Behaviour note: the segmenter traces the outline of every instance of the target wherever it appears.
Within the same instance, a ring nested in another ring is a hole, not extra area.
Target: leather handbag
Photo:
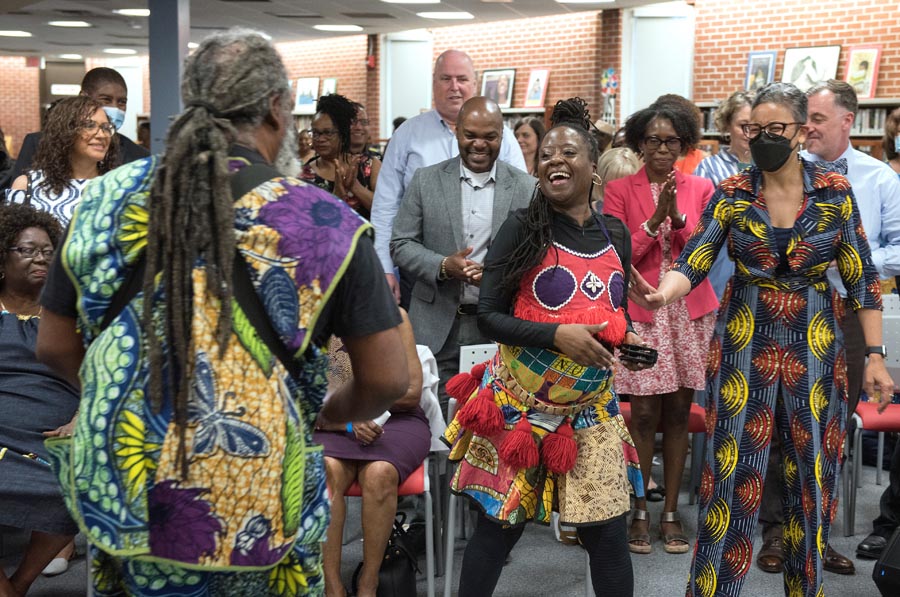
[[[379,583],[376,593],[377,597],[416,597],[416,574],[419,570],[416,559],[410,547],[407,532],[404,528],[405,518],[405,513],[400,512],[394,522],[392,531],[387,544],[379,572]],[[362,561],[357,567],[352,578],[352,593],[357,594],[358,577],[362,568]]]

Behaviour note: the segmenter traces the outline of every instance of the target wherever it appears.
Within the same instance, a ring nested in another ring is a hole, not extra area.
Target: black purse
[[[416,597],[416,575],[419,571],[416,558],[409,546],[409,539],[406,531],[403,527],[406,517],[405,513],[400,512],[394,522],[392,531],[387,544],[379,572],[379,583],[376,593],[377,597]],[[358,578],[362,568],[362,561],[357,567],[352,578],[352,593],[357,594]]]

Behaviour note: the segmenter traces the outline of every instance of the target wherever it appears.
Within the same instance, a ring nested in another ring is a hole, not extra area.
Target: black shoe
[[[867,559],[878,559],[882,553],[887,544],[887,539],[879,535],[872,533],[857,545],[857,557]]]

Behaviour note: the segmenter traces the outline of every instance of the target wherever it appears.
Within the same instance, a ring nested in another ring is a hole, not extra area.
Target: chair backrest
[[[467,372],[475,365],[483,362],[491,358],[496,354],[498,347],[496,343],[489,343],[485,344],[460,346],[460,363],[459,372]]]

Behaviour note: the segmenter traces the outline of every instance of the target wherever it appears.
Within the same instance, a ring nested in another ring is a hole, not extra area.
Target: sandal
[[[633,511],[632,522],[628,534],[628,543],[629,551],[633,553],[645,555],[651,553],[652,549],[651,541],[649,533],[645,532],[637,532],[633,530],[634,521],[649,521],[649,515],[648,511],[635,508]]]
[[[649,502],[660,502],[664,500],[666,495],[666,491],[664,487],[658,485],[647,490],[646,499]]]
[[[690,544],[688,539],[683,532],[667,533],[662,532],[662,523],[678,523],[680,527],[681,520],[678,512],[662,512],[660,518],[660,536],[663,542],[664,549],[667,553],[674,554],[680,554],[687,553],[690,549]]]

